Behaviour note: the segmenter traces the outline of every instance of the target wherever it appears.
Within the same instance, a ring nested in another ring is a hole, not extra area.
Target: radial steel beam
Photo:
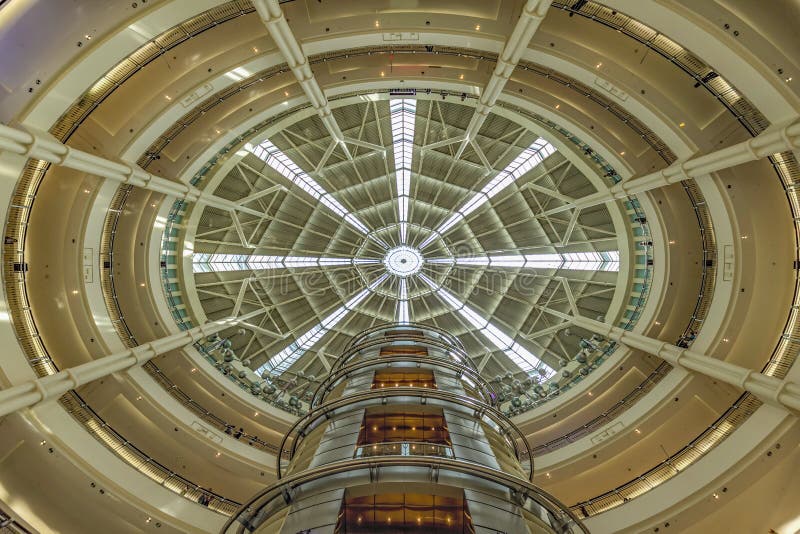
[[[698,373],[747,391],[755,395],[765,403],[785,409],[797,414],[800,410],[800,384],[771,376],[700,353],[601,322],[581,316],[574,317],[551,310],[547,311],[570,319],[573,325],[616,341],[633,349],[637,349],[660,358],[674,366]]]
[[[212,322],[97,359],[47,376],[25,382],[0,391],[0,417],[56,398],[73,389],[112,374],[140,366],[157,356],[186,346],[261,314],[266,310],[260,309],[238,317],[231,317]]]
[[[315,78],[307,58],[300,45],[290,28],[277,0],[254,0],[253,4],[255,8],[295,77],[333,139],[340,145],[349,160],[353,158],[346,144],[346,139],[338,124],[334,118],[327,98]]]
[[[617,199],[621,200],[630,196],[733,167],[746,163],[756,161],[780,152],[800,149],[800,119],[795,118],[784,125],[770,128],[758,136],[716,151],[682,161],[678,161],[663,169],[643,176],[631,178],[616,184],[607,190],[597,192],[544,212],[549,215],[573,209],[583,209]]]
[[[467,127],[462,135],[452,139],[449,144],[445,141],[433,144],[438,145],[461,143],[453,158],[459,159],[468,144],[473,144],[478,154],[483,154],[475,144],[475,138],[502,92],[505,86],[536,31],[537,31],[551,4],[551,0],[528,0],[523,7],[518,21],[498,58],[496,66],[479,99],[474,113]]]
[[[174,181],[149,173],[134,163],[113,161],[64,145],[48,132],[39,132],[32,129],[22,129],[0,124],[0,150],[6,151],[95,175],[118,182],[128,184],[183,199],[190,202],[212,205],[224,209],[246,213],[261,217],[262,213],[257,210],[243,206],[236,202],[203,192],[190,185]]]

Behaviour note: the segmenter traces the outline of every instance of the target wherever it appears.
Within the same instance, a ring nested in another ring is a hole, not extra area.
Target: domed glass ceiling
[[[572,215],[564,209],[550,215],[547,210],[564,204],[560,197],[579,197],[596,190],[589,180],[544,138],[507,118],[492,113],[473,142],[459,138],[475,110],[469,106],[431,99],[377,98],[335,108],[334,115],[350,146],[331,138],[318,117],[304,118],[246,147],[241,160],[223,177],[214,193],[227,198],[249,198],[265,212],[262,218],[206,206],[193,231],[192,280],[203,312],[209,320],[262,307],[267,310],[259,324],[248,324],[232,341],[236,355],[261,374],[323,374],[334,356],[356,332],[382,322],[428,322],[460,336],[484,373],[491,376],[510,372],[547,378],[580,350],[579,339],[563,333],[564,319],[547,310],[565,312],[573,301],[583,314],[594,317],[605,314],[615,291],[620,259],[614,225],[604,205]]]

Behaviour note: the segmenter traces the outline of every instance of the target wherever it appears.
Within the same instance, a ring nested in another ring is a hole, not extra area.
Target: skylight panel
[[[482,257],[463,257],[454,259],[457,265],[489,265],[491,259],[483,255]]]
[[[578,270],[604,271],[615,272],[619,271],[619,251],[614,251],[600,252],[554,253],[523,255],[507,255],[472,257],[463,257],[454,259],[436,259],[426,260],[430,263],[450,263],[454,262],[458,265],[474,266],[479,265],[488,265],[492,267],[526,268],[531,269]]]
[[[545,364],[529,351],[523,347],[485,318],[479,314],[465,303],[461,301],[442,287],[437,287],[431,279],[424,275],[420,275],[421,279],[434,290],[439,297],[456,311],[498,349],[505,353],[520,369],[529,373],[535,370],[544,369],[548,377],[556,372]]]
[[[199,254],[193,254],[192,263],[193,272],[216,272],[277,269],[286,268],[300,268],[321,266],[350,265],[357,261],[345,258],[321,257],[279,256],[257,255],[209,254]]]
[[[407,288],[407,282],[405,278],[399,278],[399,295],[396,307],[396,319],[398,323],[403,324],[409,323],[409,312]]]
[[[331,313],[318,324],[310,329],[256,370],[259,375],[267,370],[279,374],[284,372],[309,350],[315,345],[350,312],[381,284],[389,275],[384,274],[341,306]]]
[[[355,263],[354,260],[343,258],[319,258],[318,262],[320,266],[334,266],[349,265]]]
[[[409,324],[409,315],[408,300],[398,300],[397,305],[396,315],[396,319],[399,324]]]
[[[284,266],[288,268],[291,267],[297,267],[318,266],[317,259],[313,258],[301,257],[287,257],[283,259]]]
[[[457,223],[482,205],[509,185],[538,165],[557,150],[549,143],[542,138],[538,138],[527,148],[520,153],[507,167],[502,170],[479,191],[475,193],[451,216],[419,245],[419,249],[423,249],[435,239],[437,234],[442,235],[449,230]]]
[[[398,204],[398,216],[401,244],[406,243],[407,235],[407,228],[411,183],[411,169],[415,123],[416,99],[395,99],[390,101],[391,125],[393,140],[393,146]]]
[[[266,140],[257,146],[246,145],[247,149],[280,174],[341,217],[359,232],[363,234],[368,234],[370,229],[351,213],[308,174],[299,167],[284,153],[268,140]]]

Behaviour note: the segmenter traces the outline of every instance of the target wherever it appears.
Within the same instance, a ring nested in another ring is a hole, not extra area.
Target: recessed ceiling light
[[[475,26],[475,30],[478,31],[480,31],[481,27],[479,24]]]

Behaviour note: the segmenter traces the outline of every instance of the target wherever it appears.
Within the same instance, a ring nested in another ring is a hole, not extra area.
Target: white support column
[[[664,169],[639,177],[631,178],[614,185],[606,191],[597,192],[544,212],[549,215],[573,209],[582,209],[655,189],[764,158],[783,151],[800,149],[800,119],[795,118],[782,126],[771,128],[756,137],[710,153],[674,163]]]
[[[516,66],[546,14],[551,4],[551,0],[528,0],[523,7],[518,21],[498,58],[496,66],[479,99],[474,113],[463,135],[452,139],[449,144],[460,143],[454,159],[459,159],[468,144],[473,143],[478,133],[497,101]]]
[[[750,369],[726,362],[710,356],[683,348],[584,317],[571,317],[574,326],[580,327],[621,343],[631,348],[640,350],[660,358],[674,366],[696,372],[747,391],[755,395],[765,403],[791,411],[797,414],[800,410],[800,384],[765,375]]]
[[[306,95],[333,139],[341,146],[348,158],[353,159],[345,143],[345,137],[338,124],[334,118],[326,96],[316,80],[301,46],[291,30],[277,0],[254,0],[253,4],[271,36]]]
[[[157,356],[186,346],[260,314],[266,310],[260,309],[239,317],[232,317],[212,322],[119,352],[43,377],[26,382],[0,391],[0,417],[59,397],[68,391],[114,373],[127,370],[141,365]]]
[[[196,203],[213,205],[220,208],[242,212],[257,216],[263,216],[261,212],[243,206],[236,202],[205,193],[190,185],[172,181],[149,173],[134,163],[126,162],[117,162],[87,153],[65,145],[47,132],[40,132],[29,129],[19,129],[0,124],[0,150],[22,155],[29,158],[41,160],[122,183],[130,184],[141,188],[154,191]]]

